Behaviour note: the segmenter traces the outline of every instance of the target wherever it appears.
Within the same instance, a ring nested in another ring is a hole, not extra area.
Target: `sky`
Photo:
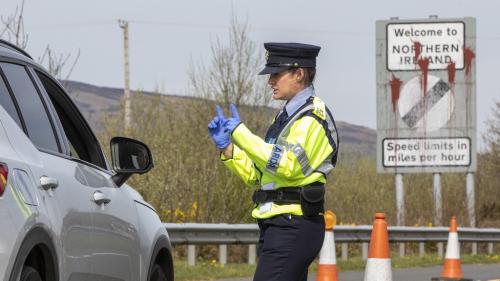
[[[84,1],[50,0],[40,1],[26,0],[24,18],[29,40],[27,50],[34,57],[40,57],[48,43],[56,52],[76,54],[80,49],[81,55],[70,79],[100,86],[123,87],[123,37],[117,19],[129,20],[131,87],[146,90],[160,89],[169,94],[186,94],[188,81],[187,72],[191,61],[209,60],[211,43],[217,38],[226,43],[232,10],[240,21],[247,21],[250,27],[250,36],[261,49],[264,42],[300,42],[320,45],[322,49],[318,58],[316,87],[317,93],[332,110],[336,119],[376,129],[375,21],[398,17],[402,19],[424,19],[436,14],[441,18],[475,17],[477,21],[477,94],[478,136],[486,130],[485,121],[490,117],[493,102],[500,99],[500,85],[497,81],[500,61],[500,20],[498,16],[500,1],[428,0],[417,1],[391,0],[364,1],[358,0],[343,1],[329,0],[300,1],[292,0],[221,0],[199,1],[189,0],[175,1],[143,0],[139,1],[119,0],[88,0]],[[20,0],[0,0],[0,15],[5,16],[13,13]]]

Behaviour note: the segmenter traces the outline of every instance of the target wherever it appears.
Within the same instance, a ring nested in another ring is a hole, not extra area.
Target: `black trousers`
[[[258,249],[259,260],[253,281],[306,281],[309,266],[318,254],[322,246],[325,232],[325,228],[323,216],[306,217],[304,216],[292,216],[287,214],[285,215],[280,215],[264,220],[258,220],[258,224],[260,229],[260,235]]]

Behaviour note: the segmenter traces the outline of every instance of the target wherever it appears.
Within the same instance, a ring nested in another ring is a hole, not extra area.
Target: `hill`
[[[123,96],[123,88],[102,87],[76,81],[66,80],[61,82],[82,112],[84,116],[93,128],[99,130],[99,121],[102,120],[103,114],[115,112],[120,108],[121,97]],[[376,131],[369,128],[340,121],[336,121],[339,133],[342,150],[348,150],[363,155],[375,155]],[[193,99],[192,97],[168,95],[167,98],[181,100],[188,102]],[[157,93],[149,92],[141,92],[146,95],[157,95]]]

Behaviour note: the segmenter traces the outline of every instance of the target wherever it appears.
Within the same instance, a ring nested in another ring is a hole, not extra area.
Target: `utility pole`
[[[127,136],[130,132],[131,118],[131,98],[129,82],[130,81],[129,62],[129,48],[128,41],[129,43],[128,28],[128,21],[119,19],[118,22],[120,26],[123,30],[124,50],[124,79],[125,83],[124,88],[124,94],[125,109],[124,111],[125,133]]]

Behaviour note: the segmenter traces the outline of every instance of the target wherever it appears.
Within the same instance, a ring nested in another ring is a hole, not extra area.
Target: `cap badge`
[[[266,62],[269,58],[269,53],[270,52],[266,51],[265,56]]]

